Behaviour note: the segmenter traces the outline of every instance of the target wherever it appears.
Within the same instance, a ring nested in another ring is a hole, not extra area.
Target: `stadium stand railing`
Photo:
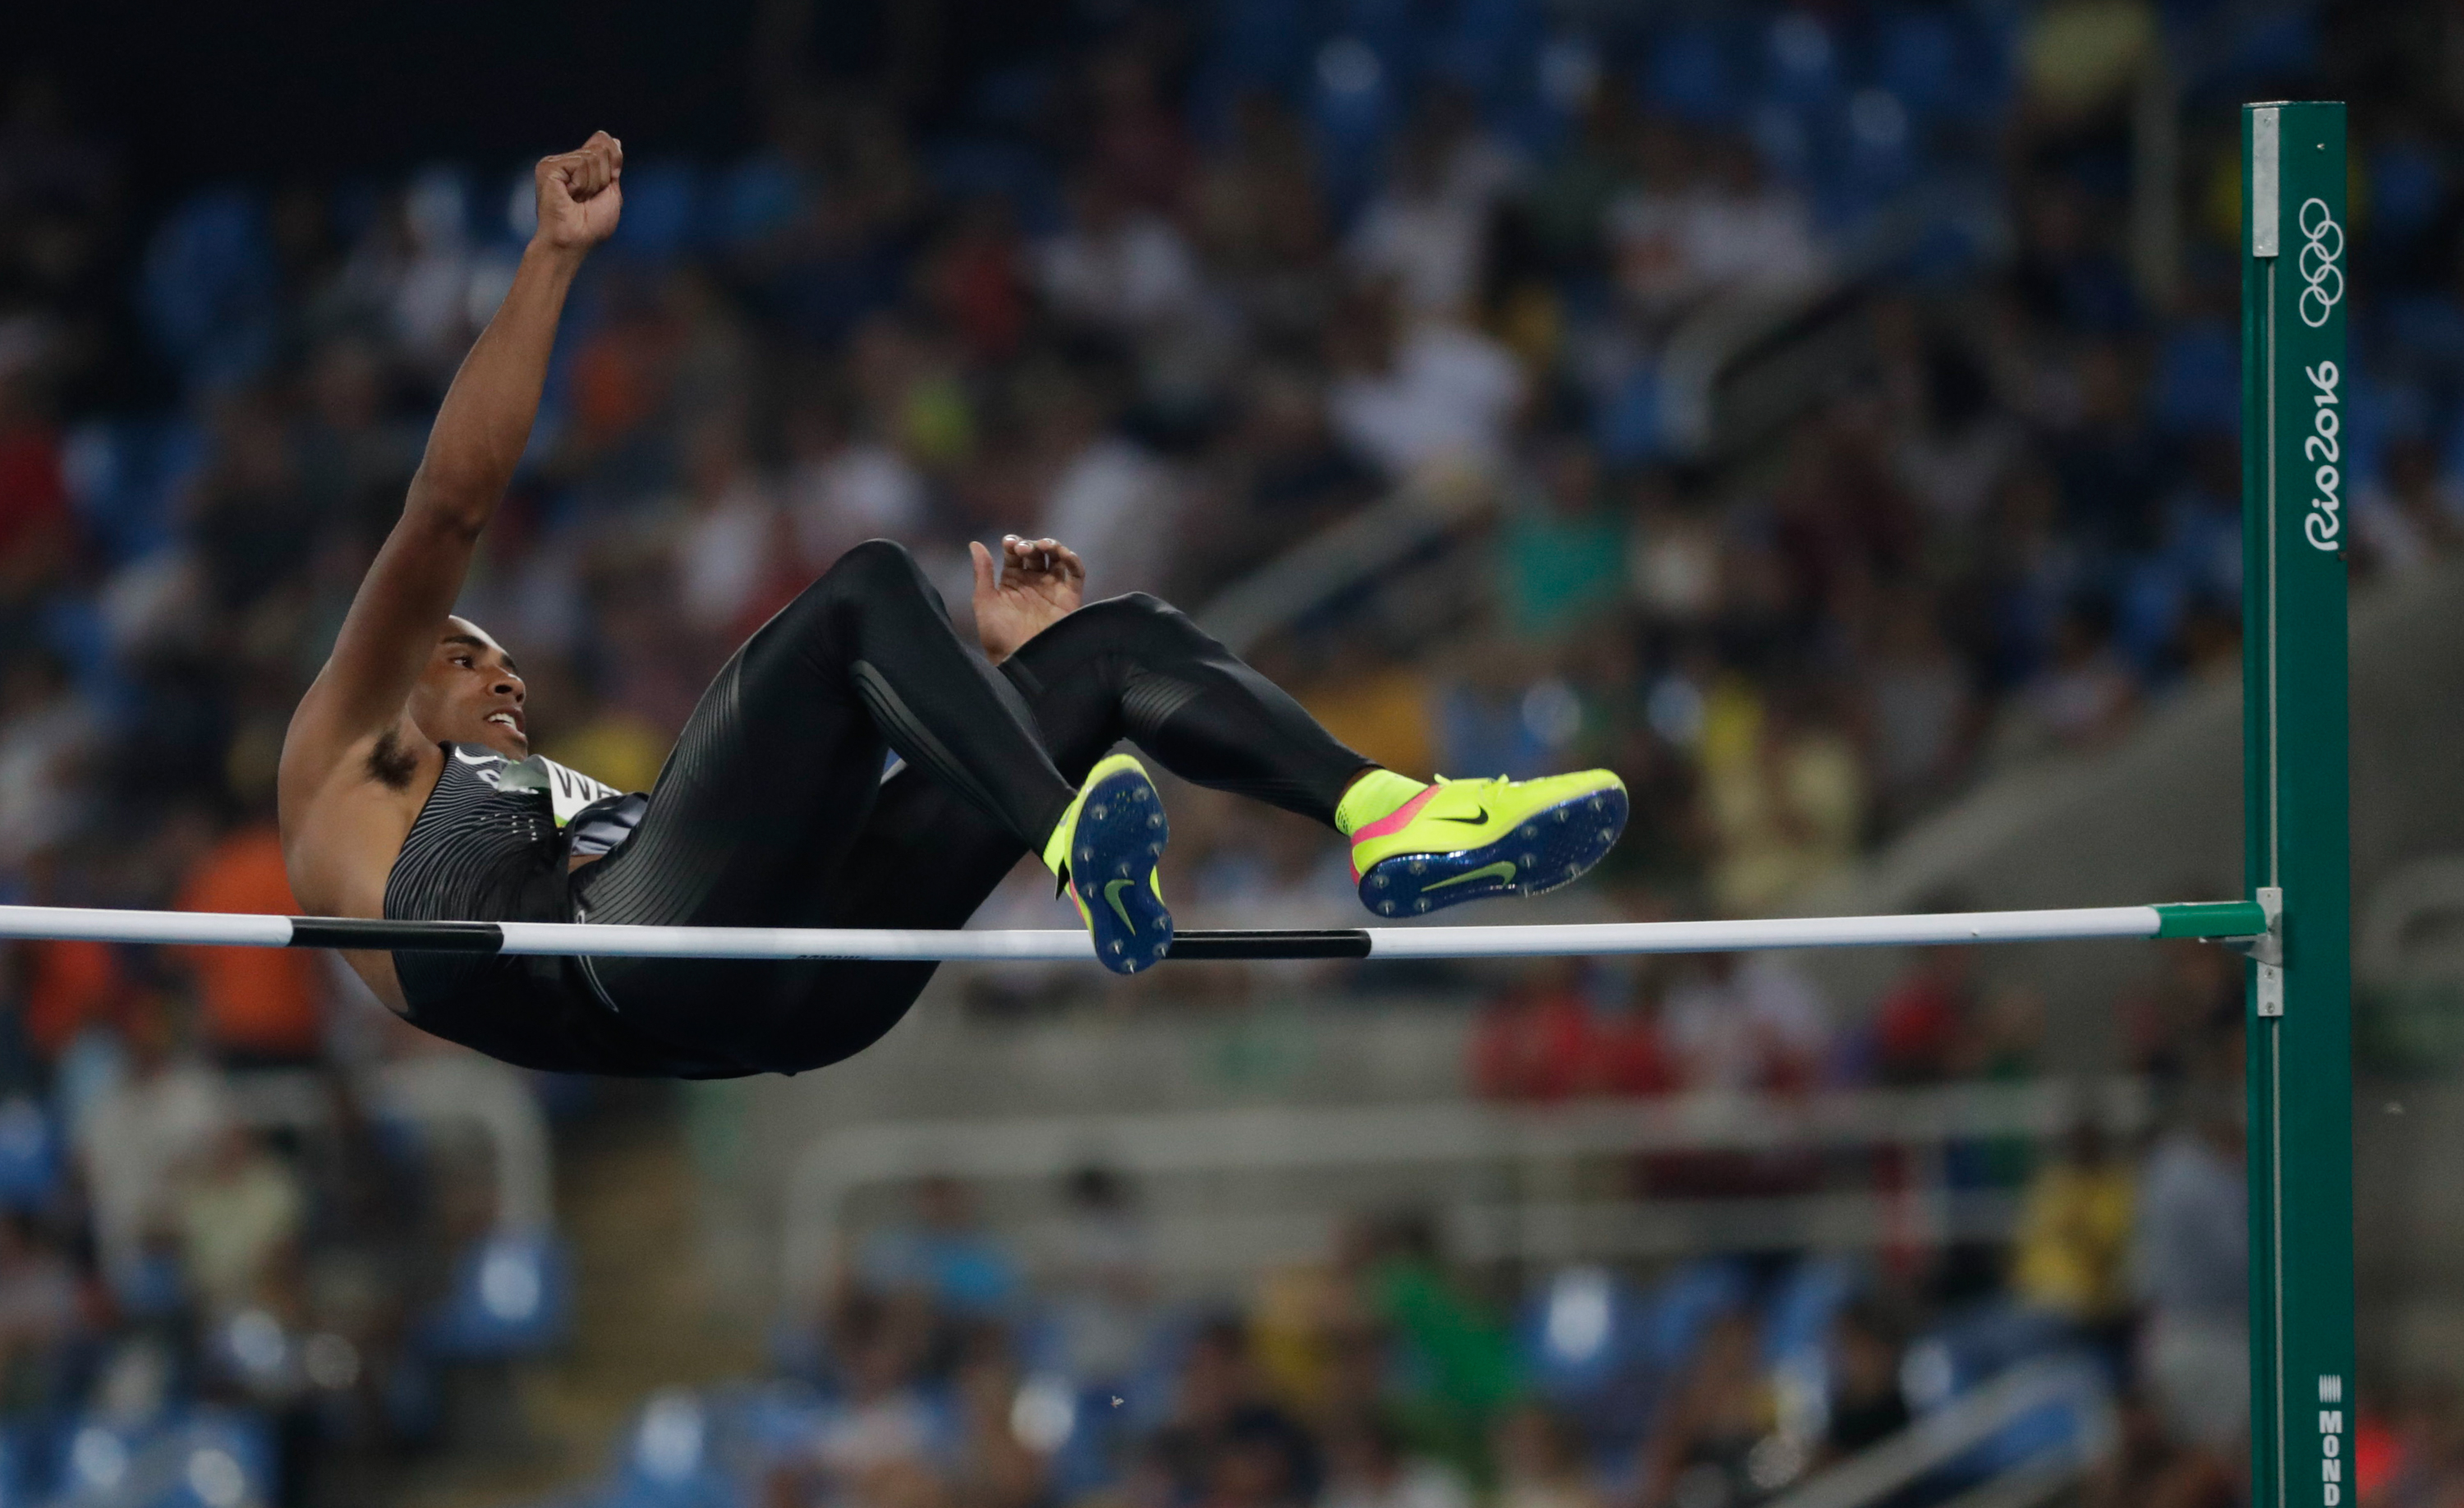
[[[1057,1181],[1090,1163],[1116,1169],[1154,1192],[1157,1265],[1217,1275],[1322,1251],[1334,1213],[1304,1208],[1299,1174],[1370,1174],[1397,1190],[1396,1174],[1442,1171],[1453,1193],[1438,1206],[1453,1248],[1479,1259],[1553,1261],[1674,1255],[1684,1251],[1929,1244],[2007,1235],[2014,1211],[2007,1193],[1954,1189],[1945,1149],[1955,1144],[2054,1135],[2092,1105],[2111,1131],[2127,1134],[2148,1123],[2152,1095],[2143,1080],[2118,1078],[2082,1085],[2057,1081],[1782,1095],[1704,1093],[1540,1109],[1440,1104],[1357,1108],[1278,1107],[1198,1112],[877,1123],[832,1132],[810,1142],[791,1168],[784,1193],[780,1272],[787,1313],[809,1317],[850,1236],[851,1205],[859,1194],[942,1174],[983,1184]],[[1875,1147],[1909,1148],[1914,1171],[1900,1189],[1683,1201],[1525,1199],[1523,1191],[1552,1188],[1551,1170],[1589,1160],[1708,1153]],[[1177,1212],[1159,1187],[1173,1180],[1236,1174],[1257,1189],[1276,1213],[1243,1216],[1219,1196]],[[1501,1185],[1466,1175],[1483,1169],[1510,1174],[1515,1197],[1497,1202],[1467,1191]]]

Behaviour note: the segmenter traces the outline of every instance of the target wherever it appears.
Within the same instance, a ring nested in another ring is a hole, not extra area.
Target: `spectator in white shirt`
[[[1429,319],[1398,332],[1390,295],[1381,290],[1366,292],[1349,302],[1331,336],[1331,356],[1338,374],[1329,389],[1328,411],[1332,429],[1358,455],[1397,479],[1447,465],[1481,471],[1492,470],[1504,455],[1508,426],[1524,398],[1526,378],[1507,349],[1468,327]]]
[[[1143,334],[1173,323],[1194,313],[1201,286],[1195,258],[1177,229],[1159,214],[1133,208],[1099,176],[1089,175],[1072,186],[1070,227],[1040,247],[1034,259],[1037,281],[1056,311],[1067,318],[1128,335]]]
[[[928,495],[924,476],[897,448],[854,434],[828,406],[815,403],[791,413],[785,427],[789,456],[784,493],[803,570],[816,576],[851,546],[872,537],[913,538],[928,522]]]
[[[680,603],[688,622],[708,633],[725,633],[737,626],[756,601],[773,572],[782,520],[776,501],[746,461],[738,423],[732,416],[705,421],[692,440],[690,512],[674,543],[674,562]]]
[[[1365,210],[1344,251],[1356,272],[1373,279],[1394,279],[1406,305],[1418,316],[1460,320],[1473,314],[1485,271],[1489,217],[1497,200],[1516,175],[1519,165],[1508,153],[1467,128],[1458,113],[1437,108],[1405,136],[1397,153],[1394,170]]]
[[[1785,959],[1758,953],[1741,962],[1735,954],[1708,954],[1700,960],[1691,978],[1670,991],[1663,1011],[1664,1030],[1679,1059],[1684,1088],[1733,1091],[1753,1091],[1804,1085],[1814,1078],[1827,1051],[1830,1029],[1828,1005],[1814,985]]]
[[[1135,442],[1109,427],[1109,406],[1087,382],[1058,377],[1036,384],[1031,426],[1048,470],[1036,528],[1042,535],[1067,541],[1086,562],[1088,601],[1133,591],[1162,592],[1172,567],[1183,490],[1175,470]]]
[[[2247,1193],[2239,1104],[2229,1085],[2208,1081],[2192,1087],[2189,1122],[2158,1140],[2142,1171],[2135,1265],[2148,1316],[2141,1338],[2142,1366],[2159,1409],[2175,1439],[2232,1457],[2246,1431],[2249,1406]]]

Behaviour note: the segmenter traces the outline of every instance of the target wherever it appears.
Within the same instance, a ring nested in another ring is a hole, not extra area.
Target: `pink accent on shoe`
[[[1352,836],[1351,842],[1354,855],[1361,842],[1392,834],[1409,824],[1440,789],[1439,785],[1431,784],[1387,816],[1357,830]],[[1362,878],[1355,857],[1352,866],[1353,878],[1355,884]]]

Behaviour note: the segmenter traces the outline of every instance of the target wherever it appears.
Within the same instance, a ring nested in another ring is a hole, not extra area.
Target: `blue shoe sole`
[[[1542,894],[1578,880],[1613,849],[1628,819],[1628,798],[1622,790],[1612,787],[1540,810],[1497,842],[1459,851],[1395,855],[1377,863],[1360,878],[1358,892],[1364,906],[1378,916],[1398,918],[1423,914],[1474,900]]]
[[[1170,833],[1158,793],[1142,771],[1126,767],[1103,778],[1086,792],[1069,855],[1070,879],[1086,910],[1097,958],[1108,969],[1126,975],[1151,967],[1168,954],[1175,930],[1171,916],[1150,882]]]

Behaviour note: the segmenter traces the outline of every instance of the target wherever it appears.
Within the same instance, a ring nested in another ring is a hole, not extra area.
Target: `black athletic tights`
[[[997,669],[955,633],[941,600],[902,546],[878,539],[854,548],[745,643],[704,694],[655,784],[639,827],[607,857],[575,874],[576,915],[592,923],[933,929],[960,927],[1024,853],[1038,851],[1093,763],[1125,736],[1173,774],[1328,822],[1348,781],[1371,763],[1334,740],[1297,703],[1166,604],[1142,593],[1090,603],[1044,630]],[[595,959],[590,966],[603,996],[629,1025],[697,1059],[724,1059],[748,1071],[796,1071],[845,1058],[874,1041],[898,1019],[935,972],[932,963]],[[907,762],[891,779],[879,778],[891,749]]]

